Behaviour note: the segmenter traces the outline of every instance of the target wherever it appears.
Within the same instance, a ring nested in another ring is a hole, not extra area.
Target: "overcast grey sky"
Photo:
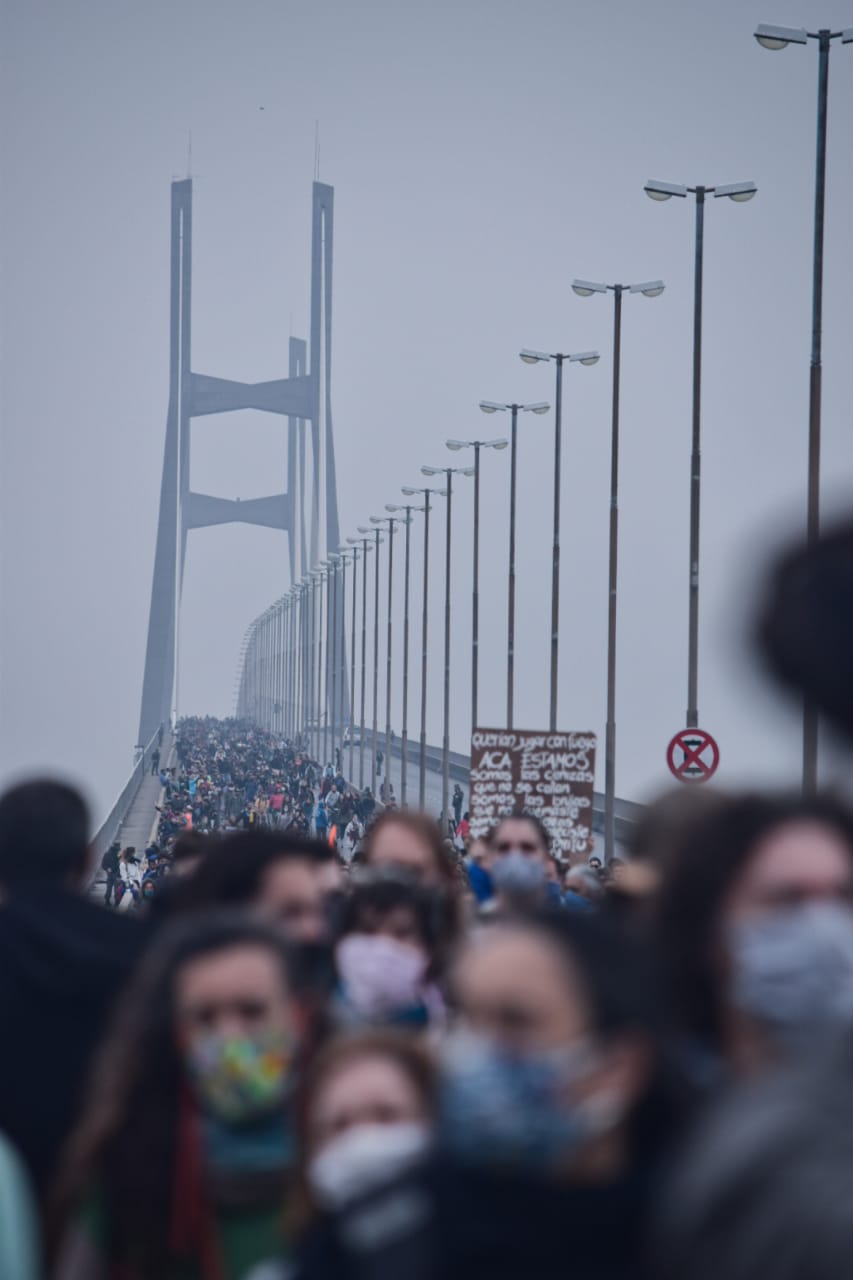
[[[641,192],[646,178],[709,183],[755,179],[760,194],[748,205],[712,201],[706,218],[706,261],[700,718],[722,744],[721,782],[795,778],[800,754],[796,719],[769,695],[742,641],[768,544],[803,524],[817,50],[765,53],[750,36],[757,21],[853,26],[851,0],[721,0],[710,6],[697,0],[361,0],[2,0],[2,373],[0,701],[3,779],[22,769],[59,769],[85,780],[99,815],[124,783],[137,731],[168,387],[169,181],[194,177],[194,370],[253,381],[286,374],[288,334],[306,334],[315,121],[321,129],[321,178],[336,188],[334,404],[342,531],[348,533],[419,478],[419,464],[445,461],[444,437],[499,434],[505,423],[479,415],[478,399],[552,399],[553,371],[519,363],[519,347],[603,350],[599,366],[566,371],[561,728],[604,730],[611,302],[573,296],[570,279],[666,279],[662,299],[626,299],[624,322],[618,793],[637,798],[665,780],[664,748],[685,710],[693,208],[682,200],[653,205]],[[244,626],[287,586],[285,535],[233,525],[190,535],[183,616],[182,710],[228,713]],[[848,499],[853,478],[849,304],[853,273],[849,123],[853,115],[853,47],[834,47],[831,70],[825,338],[824,487],[827,509]],[[552,418],[528,418],[521,424],[517,722],[533,728],[547,721]],[[194,426],[192,488],[243,499],[278,489],[284,437],[278,420],[244,412]],[[483,459],[482,721],[499,723],[504,709],[507,452]],[[467,746],[470,633],[470,502],[460,482],[456,517],[453,747]],[[433,672],[441,670],[441,510],[436,511]],[[441,699],[435,683],[429,737],[440,741]]]

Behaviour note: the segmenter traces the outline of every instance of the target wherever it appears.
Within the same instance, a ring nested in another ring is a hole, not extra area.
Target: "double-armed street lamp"
[[[403,675],[402,691],[401,758],[401,789],[400,800],[401,806],[405,806],[407,801],[408,745],[408,693],[409,671],[409,633],[410,569],[410,540],[412,517],[414,511],[427,513],[427,507],[390,504],[385,504],[385,510],[393,513],[402,512],[405,530],[404,602]]]
[[[429,559],[429,536],[430,496],[434,494],[447,497],[447,490],[439,488],[402,486],[402,493],[406,496],[424,496],[424,545],[422,623],[421,688],[419,774],[419,806],[422,811],[425,807],[426,741],[428,642]]]
[[[539,415],[547,413],[551,406],[545,401],[531,404],[505,403],[482,400],[479,407],[484,413],[491,414],[501,411],[509,411],[511,415],[510,511],[509,530],[508,619],[507,662],[507,729],[513,728],[514,696],[515,603],[516,488],[517,466],[517,435],[518,413],[529,412]]]
[[[703,268],[705,196],[712,194],[717,198],[727,198],[736,203],[752,200],[758,189],[753,182],[745,182],[714,186],[688,186],[650,180],[645,185],[646,194],[655,201],[667,201],[673,197],[686,198],[689,193],[695,196],[694,300],[693,339],[692,436],[690,487],[688,662],[688,686],[686,728],[698,727],[698,640],[701,461],[701,388]]]
[[[813,33],[803,29],[761,24],[754,33],[756,41],[766,49],[777,52],[791,44],[806,45],[810,39],[818,42],[818,92],[814,226],[813,241],[811,338],[809,404],[807,507],[807,543],[813,547],[819,535],[820,517],[820,467],[821,433],[823,278],[829,57],[832,42],[837,39],[843,44],[853,43],[853,28],[836,31],[825,28]],[[818,717],[816,707],[807,698],[803,708],[803,790],[813,794],[817,786],[818,742]]]
[[[530,364],[555,361],[556,367],[553,524],[550,675],[549,726],[553,733],[557,728],[558,698],[560,556],[560,513],[562,410],[562,384],[564,363],[577,363],[584,366],[592,366],[598,363],[600,356],[597,351],[587,351],[573,354],[563,353],[547,353],[526,349],[520,352],[521,361]]]
[[[448,819],[449,789],[449,729],[450,707],[450,625],[451,593],[452,481],[455,474],[469,477],[474,475],[474,467],[462,468],[421,466],[422,474],[429,477],[440,475],[446,476],[446,544],[445,587],[444,678],[443,734],[442,753],[442,820],[446,827]]]
[[[397,524],[402,522],[401,517],[389,516],[370,516],[371,523],[380,526],[387,523],[389,543],[388,567],[387,631],[386,654],[386,715],[385,748],[384,802],[389,803],[391,795],[390,767],[391,747],[392,660],[393,583],[393,558],[394,536]]]
[[[578,296],[585,297],[612,292],[614,300],[614,323],[611,446],[611,474],[609,540],[607,673],[607,708],[605,750],[605,861],[609,863],[615,855],[615,762],[616,740],[615,717],[618,559],[618,500],[622,297],[626,293],[652,298],[660,296],[664,291],[664,282],[657,280],[631,285],[601,283],[575,279],[571,287]]]
[[[467,441],[448,439],[445,444],[450,451],[458,451],[472,447],[474,453],[474,508],[473,531],[473,587],[472,610],[472,697],[471,730],[473,734],[478,724],[478,680],[479,658],[479,523],[480,501],[480,449],[504,450],[510,442],[505,438],[483,441],[479,440]]]
[[[374,624],[372,722],[372,755],[371,790],[375,789],[375,779],[377,775],[378,719],[378,667],[379,645],[379,577],[380,571],[379,558],[379,549],[381,542],[380,529],[367,526],[358,526],[358,531],[363,534],[374,535],[375,560],[374,565]]]
[[[359,731],[359,789],[364,790],[364,759],[366,679],[366,636],[367,614],[367,557],[372,548],[369,540],[369,536],[365,536],[359,539],[351,537],[346,540],[353,546],[361,545],[363,553],[362,572],[361,654],[360,708]],[[352,775],[352,733],[351,729],[350,771]],[[376,532],[365,528],[361,531],[367,535]]]

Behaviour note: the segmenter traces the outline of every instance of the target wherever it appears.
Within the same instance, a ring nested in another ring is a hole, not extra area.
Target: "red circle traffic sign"
[[[667,747],[667,763],[674,776],[679,780],[685,782],[705,782],[711,779],[719,766],[720,754],[718,744],[710,734],[700,728],[690,728],[679,731],[672,739]]]

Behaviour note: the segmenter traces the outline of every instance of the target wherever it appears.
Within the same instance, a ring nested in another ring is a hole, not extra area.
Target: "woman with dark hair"
[[[710,1079],[722,1069],[748,1074],[822,1036],[853,1027],[853,814],[840,802],[829,797],[800,798],[744,794],[703,809],[694,824],[682,824],[679,841],[662,864],[656,929],[676,1036],[688,1067]]]
[[[62,1280],[160,1280],[242,1280],[254,1266],[282,1254],[281,1210],[293,1151],[288,1111],[300,1041],[285,948],[277,932],[239,917],[222,916],[166,930],[127,996],[94,1077],[90,1102],[68,1147],[57,1191],[53,1238],[59,1252],[55,1275]]]

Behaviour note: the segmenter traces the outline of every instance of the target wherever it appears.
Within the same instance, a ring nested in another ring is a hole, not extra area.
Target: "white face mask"
[[[417,1162],[426,1152],[430,1144],[430,1131],[423,1122],[397,1122],[388,1124],[371,1123],[355,1126],[332,1140],[310,1162],[307,1173],[309,1184],[319,1204],[326,1210],[337,1211],[358,1196],[392,1180]]]

